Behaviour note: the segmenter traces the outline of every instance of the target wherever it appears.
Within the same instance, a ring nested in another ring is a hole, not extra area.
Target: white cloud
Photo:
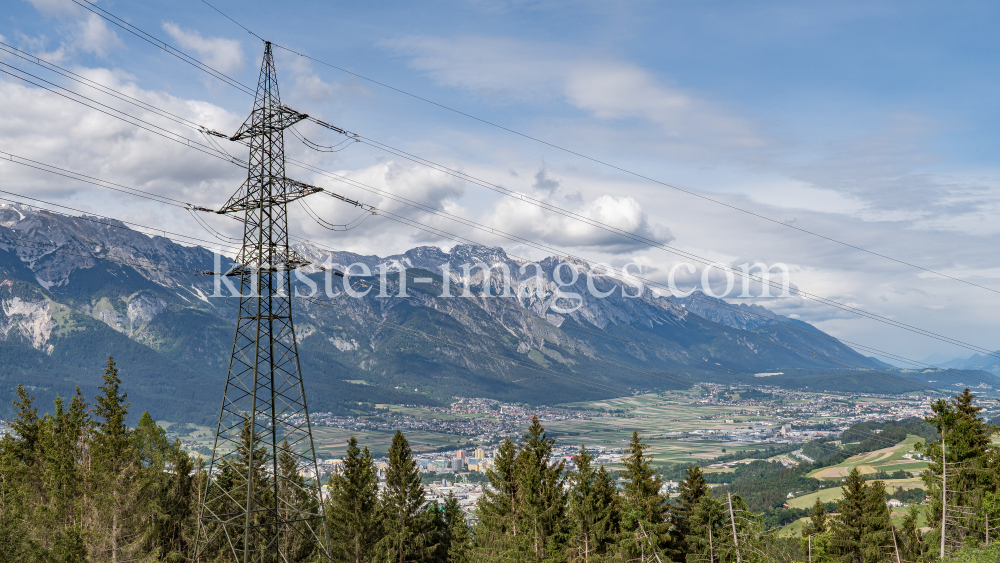
[[[70,0],[27,0],[31,5],[44,14],[52,16],[58,16],[77,15],[82,12],[81,8]]]
[[[368,94],[368,90],[352,79],[348,79],[343,82],[327,82],[321,79],[315,72],[309,60],[302,57],[291,55],[280,49],[276,55],[283,74],[288,72],[294,81],[294,87],[284,90],[289,93],[290,100],[298,100],[311,103],[326,103],[332,105],[345,105],[355,101],[360,97]]]
[[[497,202],[485,223],[500,226],[505,230],[526,238],[554,246],[598,249],[605,252],[617,253],[646,247],[646,245],[600,228],[588,225],[571,217],[561,216],[511,198],[503,198]],[[673,237],[669,229],[662,225],[651,222],[639,202],[628,196],[601,195],[574,210],[575,214],[595,222],[599,222],[624,232],[663,243],[671,241]]]
[[[94,13],[86,11],[68,0],[28,0],[38,11],[47,16],[55,18],[65,23],[61,26],[60,33],[64,38],[57,49],[49,52],[43,51],[48,41],[44,36],[33,38],[19,34],[20,41],[41,58],[54,62],[66,60],[74,51],[82,51],[105,57],[112,49],[122,46],[122,41],[108,25],[106,21]]]
[[[423,37],[408,37],[387,42],[386,46],[411,59],[410,66],[428,74],[444,86],[469,90],[501,102],[531,102],[564,101],[598,119],[608,121],[640,120],[656,128],[667,140],[734,149],[760,148],[769,143],[748,120],[733,114],[722,105],[690,91],[666,84],[648,71],[631,63],[611,59],[602,55],[588,57],[561,47],[501,38],[473,37],[450,39]]]
[[[185,30],[171,22],[163,22],[162,27],[179,45],[182,49],[193,50],[197,52],[204,63],[222,73],[231,74],[242,69],[245,62],[245,57],[239,41],[217,37],[204,37],[196,30]]]
[[[0,81],[0,107],[4,108],[0,122],[0,138],[3,148],[21,156],[126,185],[209,206],[219,204],[236,186],[225,188],[225,197],[212,189],[220,182],[237,185],[244,173],[238,168],[66,99],[11,79]],[[170,112],[221,130],[233,130],[241,120],[220,108],[200,101],[180,99],[161,92],[145,91],[125,79],[122,74],[103,69],[75,69],[79,74]],[[109,198],[109,191],[7,163],[4,167],[5,184],[21,193],[29,193],[41,197],[72,198],[85,193],[97,198]],[[96,95],[104,103],[122,107],[123,111],[198,141],[200,137],[195,131],[172,124],[154,114]],[[132,204],[139,200],[122,199]],[[95,96],[92,90],[86,95]]]
[[[101,56],[107,55],[108,51],[123,44],[115,32],[108,28],[106,22],[95,14],[91,13],[87,15],[86,19],[78,22],[75,34],[74,46],[81,50]]]

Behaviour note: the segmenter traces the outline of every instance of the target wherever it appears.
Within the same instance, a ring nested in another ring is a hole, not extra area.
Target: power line
[[[563,253],[559,250],[492,227],[486,226],[458,216],[365,184],[345,176],[325,171],[303,162],[289,158],[288,162],[315,173],[432,214],[444,217],[481,231],[527,245],[537,249],[553,252],[590,263],[596,262],[577,255]],[[892,358],[903,358],[894,354],[883,352],[877,349],[843,340],[839,340],[824,334],[806,330],[784,321],[776,321],[748,310],[744,311],[738,307],[720,300],[711,301],[695,292],[692,297],[718,308],[726,308],[744,314],[748,314],[782,324],[793,330],[835,342],[844,342]],[[479,242],[427,225],[382,209],[378,209],[379,215],[448,239],[474,244]],[[935,335],[925,334],[923,335],[954,344],[988,355],[1000,358],[996,352],[954,339],[944,339]],[[639,275],[632,275],[652,286],[671,291],[665,285]],[[907,360],[915,364],[923,363],[915,360]]]
[[[238,81],[190,56],[180,50],[133,25],[88,0],[71,0],[76,4],[129,33],[177,58],[182,61],[193,66],[234,87],[250,95],[254,95],[254,90]]]
[[[211,4],[204,0],[201,1],[217,12],[258,39],[262,41],[266,41],[264,39],[232,18]]]
[[[398,150],[369,139],[354,135],[356,139],[366,139],[371,144],[373,143],[382,147],[393,154],[430,167],[439,171],[450,174],[492,189],[496,188],[504,193],[512,194],[523,201],[533,202],[543,208],[551,210],[575,219],[583,221],[587,224],[609,231],[653,247],[662,249],[696,261],[710,267],[724,266],[724,268],[719,268],[731,273],[740,275],[771,286],[778,288],[777,282],[771,282],[768,278],[742,272],[688,252],[661,244],[657,242],[604,224],[565,210],[552,205],[511,191],[501,187],[490,184],[473,176],[457,171]],[[832,300],[797,289],[792,290],[789,288],[790,291],[794,291],[798,295],[831,306],[855,313],[861,316],[887,324],[899,328],[949,343],[967,348],[983,354],[994,356],[1000,358],[1000,355],[990,350],[976,346],[942,335],[885,317]],[[220,148],[209,147],[196,142],[195,143],[203,147],[209,148],[215,151],[222,151],[229,159],[223,158],[218,154],[208,153],[219,158],[233,162],[240,165],[245,165],[242,161],[238,161]],[[288,158],[289,162],[301,165],[312,171],[325,175],[330,176],[330,173],[293,160]],[[316,123],[346,135],[353,135],[343,130],[325,123],[319,120],[311,119]],[[495,234],[503,232],[489,227],[485,227],[471,221],[465,220],[466,224],[473,225],[477,228],[482,227]],[[138,121],[143,121],[117,110],[113,110]],[[452,216],[450,213],[434,211],[439,215]],[[189,147],[191,141],[181,137],[183,139],[187,140]],[[891,357],[895,355],[888,354],[887,357]],[[169,132],[172,136],[177,134]],[[333,174],[339,179],[343,178]],[[204,133],[204,128],[199,129]],[[123,119],[123,121],[130,122]]]
[[[275,47],[334,69],[424,102],[530,140],[630,175],[745,214],[788,228],[884,259],[940,276],[955,281],[999,294],[1000,290],[988,287],[905,261],[812,231],[725,202],[651,177],[532,136],[417,95],[411,93],[338,66],[323,61],[281,45],[274,44]]]
[[[688,385],[693,381],[680,379],[669,375],[651,371],[640,367],[625,363],[621,363],[601,357],[599,354],[594,354],[604,361],[612,365],[626,369],[639,372],[657,378],[671,378],[676,382]],[[23,197],[30,200],[60,207],[81,213],[87,213],[79,209],[57,204],[36,198],[10,192],[1,189],[0,192]],[[109,222],[100,221],[91,217],[84,216],[75,217],[71,216],[67,216],[92,222],[114,228],[121,228],[127,230],[133,230],[126,227],[122,227]],[[798,347],[791,347],[779,342],[751,335],[751,337],[763,341],[781,346],[791,350]],[[171,235],[199,242],[211,244],[211,241],[207,241],[176,233],[170,232]],[[121,222],[150,230],[165,232],[161,230],[135,223],[123,221]],[[745,332],[738,329],[733,329],[724,325],[707,321],[711,324],[719,327],[725,330],[736,330],[740,332]],[[823,357],[801,348],[797,353],[804,353],[819,358]],[[22,203],[15,200],[0,197],[0,200],[10,201],[16,203]],[[715,369],[713,366],[707,366],[711,369]],[[51,212],[59,214],[60,213],[49,210]],[[700,319],[696,314],[694,317]],[[723,367],[724,370],[731,371]]]
[[[813,351],[809,351],[800,347],[790,347],[784,343],[769,338],[765,338],[750,332],[730,326],[712,322],[705,319],[698,315],[694,315],[694,318],[700,322],[702,321],[710,323],[724,330],[744,333],[751,338],[780,347],[793,352],[798,353],[794,348],[805,351],[805,355],[812,355],[813,357],[839,365],[862,369],[872,369],[868,366],[864,366],[850,362],[833,358],[825,354],[818,355]],[[457,241],[462,241],[474,244],[479,244],[476,242],[438,229],[434,229],[430,227],[397,215],[369,206],[360,203],[329,192],[323,192],[330,196],[340,200],[345,201],[358,206],[367,207],[373,213],[381,215],[395,221],[403,224],[407,224],[412,227],[431,232],[429,229],[436,231],[434,234],[442,235]],[[763,316],[749,311],[743,311],[723,301],[711,301],[701,296],[697,296],[707,303],[717,307],[728,307],[740,312],[745,312],[763,318]],[[814,331],[806,331],[789,323],[786,325],[809,335],[828,339],[830,341],[839,343],[840,341],[828,335],[822,333],[818,333]],[[916,385],[930,388],[918,383],[890,374],[885,374],[882,372],[868,372],[871,373],[883,373],[883,375],[892,378],[897,381],[903,381],[910,385]],[[138,196],[143,197],[142,194],[147,194],[149,193],[118,185],[116,185],[129,191],[124,193],[131,193]],[[176,200],[172,200],[174,205],[180,207],[184,207],[189,210],[194,208],[194,205]],[[96,185],[101,185],[98,182],[104,182],[90,177],[86,177],[97,182],[90,182]],[[984,383],[989,383],[973,376],[967,376],[971,379],[977,380]],[[29,161],[44,166],[49,166],[35,161]],[[57,169],[70,174],[76,174],[62,169]],[[9,153],[0,153],[1,154],[7,154],[11,156],[17,156]],[[876,349],[870,349],[876,352],[881,352]],[[33,168],[43,169],[34,165]],[[76,211],[83,213],[82,211],[74,209]],[[312,242],[307,240],[303,239],[306,242]],[[517,258],[517,256],[511,255],[512,257]],[[212,232],[218,233],[212,229]],[[59,174],[64,176],[67,174]],[[224,237],[230,240],[229,237]]]
[[[0,68],[0,72],[4,73],[52,93],[90,108],[101,113],[120,120],[159,136],[180,144],[194,149],[224,161],[242,166],[246,166],[226,153],[219,154],[218,150],[213,147],[189,139],[183,136],[121,111],[74,92],[0,61],[0,65],[10,68],[18,72],[54,86],[57,89],[50,88],[32,80]],[[56,89],[65,91],[120,115],[116,115],[60,92]],[[139,122],[135,123],[129,119]]]
[[[93,217],[86,217],[87,212],[79,209],[16,193],[0,189],[0,193],[11,195],[29,200],[70,210],[82,214],[78,216],[71,216],[51,210],[45,210],[47,211],[75,219],[79,219],[103,225],[113,228],[134,231],[134,229],[117,225],[111,222],[101,221]],[[169,234],[178,238],[210,245],[217,245],[217,243],[165,230],[158,228],[150,227],[133,222],[105,217],[107,219],[116,221],[120,221],[124,224],[164,234]],[[11,199],[0,197],[0,200],[5,200],[10,202],[23,204],[23,202]]]
[[[579,221],[596,228],[607,231],[654,248],[660,249],[733,274],[779,289],[784,289],[781,285],[765,277],[741,271],[709,259],[606,224],[569,211],[551,204],[487,182],[473,176],[415,156],[360,136],[355,136],[390,153],[433,169],[490,189],[535,206]],[[787,288],[790,293],[874,320],[926,336],[930,336],[942,339],[947,342],[954,343],[951,338],[843,303],[795,288]],[[976,346],[977,351],[993,354],[993,352]]]

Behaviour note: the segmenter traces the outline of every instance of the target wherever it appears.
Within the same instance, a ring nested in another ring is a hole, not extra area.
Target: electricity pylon
[[[281,105],[271,45],[267,41],[252,113],[231,140],[249,142],[250,151],[248,179],[217,213],[241,214],[245,224],[243,245],[228,275],[240,278],[239,315],[205,492],[200,509],[195,560],[222,555],[221,560],[286,563],[297,559],[313,545],[327,558],[329,542],[320,494],[319,476],[298,356],[291,306],[291,271],[308,263],[289,247],[286,203],[322,189],[285,178],[283,130],[308,116]]]

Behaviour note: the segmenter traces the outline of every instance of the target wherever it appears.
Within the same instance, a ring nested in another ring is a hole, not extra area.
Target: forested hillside
[[[782,563],[804,560],[808,551],[816,562],[928,562],[937,558],[941,532],[941,441],[931,441],[920,448],[932,461],[923,484],[932,501],[927,507],[913,506],[901,525],[891,523],[883,481],[868,481],[855,467],[843,484],[844,497],[834,505],[815,504],[801,539],[778,537],[771,491],[810,486],[803,467],[791,471],[761,460],[739,468],[731,485],[712,489],[699,466],[665,468],[667,476],[683,470],[679,496],[670,498],[642,436],[634,432],[618,471],[599,466],[583,445],[570,472],[552,456],[554,442],[536,418],[521,440],[501,443],[488,476],[489,483],[471,515],[463,514],[453,496],[440,506],[428,503],[406,436],[395,433],[382,485],[369,450],[352,438],[342,469],[328,479],[329,493],[322,501],[331,537],[329,546],[306,543],[293,531],[282,540],[290,561],[319,561],[325,547],[338,563],[376,563],[382,561],[450,563],[518,561],[551,562],[700,561]],[[10,561],[40,562],[125,561],[187,561],[192,554],[202,490],[209,476],[202,465],[169,441],[147,413],[132,427],[126,423],[131,405],[114,362],[109,359],[97,396],[91,399],[79,393],[55,402],[53,414],[40,416],[34,397],[19,386],[13,430],[0,443],[0,552]],[[1000,523],[1000,450],[989,440],[996,429],[983,422],[969,391],[950,400],[937,400],[927,421],[908,421],[857,428],[858,448],[875,436],[917,432],[931,438],[944,429],[949,491],[945,532],[946,551],[969,562],[987,539],[986,519]],[[207,544],[202,561],[234,561],[239,554],[221,541]],[[277,460],[283,478],[303,480],[290,456]],[[321,499],[296,496],[281,501],[290,506],[316,505]],[[918,511],[925,509],[930,532],[917,527]],[[854,450],[848,449],[812,466],[831,462]]]

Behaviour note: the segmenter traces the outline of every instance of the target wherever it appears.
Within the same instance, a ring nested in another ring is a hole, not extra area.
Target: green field
[[[555,405],[555,408],[594,412],[591,418],[548,421],[543,423],[549,435],[555,438],[558,446],[602,446],[608,448],[625,448],[634,429],[644,436],[655,463],[680,462],[690,463],[748,450],[766,448],[773,444],[739,443],[712,437],[711,431],[732,431],[775,419],[770,406],[735,406],[700,403],[706,396],[700,388],[638,395],[606,400]],[[385,455],[394,432],[390,430],[353,431],[323,426],[313,426],[314,440],[320,458],[334,458],[342,456],[351,433],[376,456]],[[902,458],[907,449],[877,452],[846,461],[835,468],[823,468],[831,474],[825,478],[839,479],[837,472],[859,466],[863,472],[874,473],[877,469],[919,471],[926,465]],[[414,451],[425,452],[445,448],[470,448],[478,445],[465,436],[442,432],[404,430]],[[211,449],[214,428],[197,426],[194,431],[180,423],[161,422],[170,437],[184,440],[189,451]],[[453,414],[420,407],[393,405],[377,405],[378,409],[415,418],[444,420],[483,419],[495,420],[495,413]],[[525,417],[518,433],[526,430],[529,422]],[[790,399],[785,405],[803,402]],[[798,462],[793,456],[779,456]],[[678,432],[698,433],[684,435]],[[862,403],[864,398],[854,398]]]
[[[801,537],[801,530],[809,521],[808,516],[797,520],[781,528],[778,532],[778,536],[789,537]],[[892,523],[897,526],[901,526],[902,522],[906,516],[908,507],[893,509],[890,515]],[[927,520],[925,506],[918,506],[917,528],[921,528],[926,526]]]
[[[862,474],[874,474],[879,470],[883,470],[889,473],[899,470],[903,470],[911,472],[920,472],[927,468],[927,463],[922,461],[908,459],[903,456],[912,453],[915,443],[923,441],[918,437],[914,435],[909,435],[906,440],[897,445],[866,453],[856,455],[837,465],[822,468],[812,471],[808,476],[820,479],[840,479],[847,475],[853,467],[857,467]]]
[[[813,493],[805,494],[801,496],[789,499],[787,503],[790,508],[811,508],[814,504],[817,497],[824,503],[833,502],[842,498],[842,487],[832,487]],[[889,479],[882,481],[886,484],[886,489],[890,491],[896,487],[910,488],[917,487],[923,488],[922,481],[918,478],[913,478],[909,479]]]

